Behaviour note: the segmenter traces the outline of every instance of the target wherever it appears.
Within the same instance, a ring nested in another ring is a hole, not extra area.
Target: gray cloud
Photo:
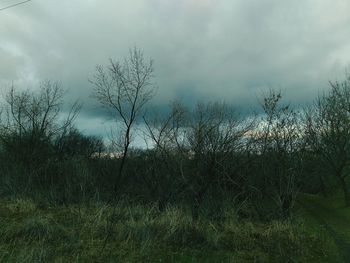
[[[226,100],[239,106],[248,107],[256,102],[256,98],[267,88],[277,88],[282,90],[290,100],[296,103],[308,103],[321,90],[326,89],[328,80],[342,78],[345,70],[350,66],[350,2],[342,0],[308,0],[304,1],[250,0],[246,1],[232,0],[134,0],[127,1],[98,0],[51,0],[33,0],[27,4],[0,12],[0,83],[3,87],[12,81],[17,85],[33,87],[42,79],[59,80],[68,89],[71,99],[79,97],[86,103],[79,123],[89,132],[98,134],[105,113],[89,98],[92,88],[87,79],[93,75],[95,64],[105,64],[109,57],[120,58],[128,54],[128,48],[136,45],[144,50],[145,55],[154,58],[156,79],[159,89],[153,104],[164,105],[176,98],[183,98],[186,103],[193,103],[197,98]],[[7,0],[0,2],[3,6],[14,1]]]

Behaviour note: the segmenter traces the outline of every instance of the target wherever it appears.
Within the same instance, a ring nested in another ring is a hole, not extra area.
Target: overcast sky
[[[350,65],[350,0],[285,0],[81,0],[33,0],[25,4],[0,12],[0,85],[3,90],[11,83],[21,87],[35,88],[38,82],[45,79],[58,80],[69,90],[70,99],[81,97],[85,104],[78,123],[85,133],[100,134],[105,133],[103,112],[89,98],[92,88],[88,81],[94,72],[95,64],[106,64],[109,57],[117,59],[127,55],[130,47],[136,46],[142,49],[146,57],[152,57],[155,61],[155,72],[158,92],[152,103],[159,106],[166,105],[169,100],[182,99],[188,104],[198,100],[224,100],[239,107],[252,108],[257,98],[265,89],[273,88],[282,90],[287,99],[297,104],[304,104],[312,100],[318,93],[326,88],[329,80],[341,79]],[[17,2],[14,0],[0,0],[0,8]]]

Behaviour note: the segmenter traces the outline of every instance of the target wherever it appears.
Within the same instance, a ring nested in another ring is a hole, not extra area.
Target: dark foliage
[[[110,158],[101,138],[84,135],[72,125],[79,108],[78,104],[74,104],[68,117],[62,122],[59,117],[62,103],[62,89],[56,84],[45,82],[38,93],[18,92],[13,88],[7,96],[4,104],[0,134],[0,195],[25,195],[47,202],[66,204],[98,200],[118,202],[122,200],[137,201],[143,203],[157,203],[159,211],[164,211],[168,205],[186,205],[191,212],[194,222],[203,216],[222,220],[225,216],[221,208],[223,203],[230,202],[235,206],[239,217],[251,217],[261,220],[270,220],[276,218],[289,218],[298,193],[319,193],[326,195],[341,185],[347,205],[349,196],[347,181],[349,166],[348,156],[350,139],[348,125],[349,104],[346,98],[350,93],[349,80],[341,84],[333,83],[331,92],[317,100],[315,107],[305,113],[293,109],[288,105],[281,103],[282,95],[278,92],[270,91],[261,102],[264,114],[259,117],[244,118],[223,103],[198,104],[193,110],[188,110],[179,103],[172,104],[168,116],[156,116],[152,119],[144,118],[148,139],[154,144],[149,150],[136,150],[129,147],[131,142],[130,134],[125,135],[126,141],[121,157]],[[126,131],[131,134],[135,116]],[[147,93],[146,102],[152,95]],[[124,175],[116,180],[120,172]]]

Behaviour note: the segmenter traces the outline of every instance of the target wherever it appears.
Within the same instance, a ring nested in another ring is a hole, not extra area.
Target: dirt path
[[[305,199],[300,203],[313,218],[321,225],[322,225],[334,240],[340,251],[341,251],[344,262],[350,263],[350,238],[349,234],[350,226],[350,222],[345,218],[340,217],[337,213],[336,215],[333,210],[311,199]]]

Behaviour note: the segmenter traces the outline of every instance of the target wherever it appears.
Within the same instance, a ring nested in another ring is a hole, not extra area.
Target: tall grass
[[[126,204],[121,203],[116,206],[113,214],[112,206],[102,203],[94,203],[87,205],[76,205],[42,208],[35,202],[23,199],[14,199],[10,200],[2,200],[0,204],[0,262],[318,262],[327,261],[327,241],[322,236],[309,233],[301,223],[286,221],[276,221],[264,224],[238,220],[233,216],[220,221],[209,220],[203,217],[194,223],[191,219],[190,211],[180,207],[167,207],[165,211],[161,212],[152,205]],[[105,249],[101,253],[104,240],[109,231],[112,231]],[[112,227],[108,226],[112,221]]]

